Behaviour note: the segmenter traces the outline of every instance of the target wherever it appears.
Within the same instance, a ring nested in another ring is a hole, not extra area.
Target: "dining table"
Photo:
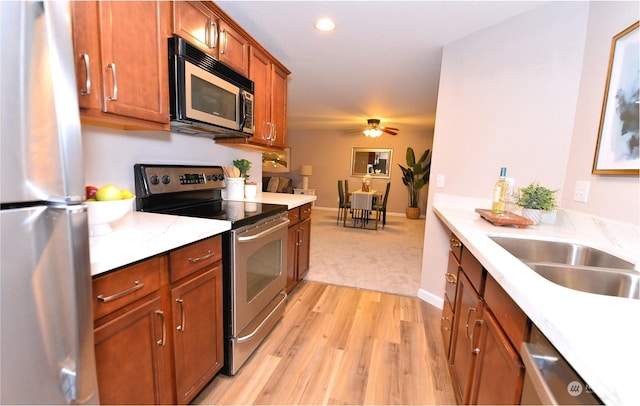
[[[373,210],[375,210],[376,201],[381,198],[379,191],[371,189],[367,191],[360,189],[350,193],[351,208],[351,219],[348,220],[346,214],[344,217],[343,227],[360,228],[377,230],[378,226],[378,215],[372,217]]]

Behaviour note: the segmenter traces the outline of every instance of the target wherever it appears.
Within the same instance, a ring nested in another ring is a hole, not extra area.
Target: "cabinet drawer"
[[[463,246],[461,256],[461,267],[467,276],[479,295],[483,296],[484,283],[483,268],[479,261]]]
[[[463,247],[462,242],[455,236],[456,235],[452,233],[450,234],[449,243],[451,251],[455,256],[458,261],[459,263],[461,259],[461,255]]]
[[[528,317],[495,280],[491,275],[487,275],[484,296],[485,301],[488,306],[502,328],[515,348],[520,348],[521,343],[525,341],[527,338],[529,328]]]
[[[445,275],[445,297],[451,306],[453,307],[456,296],[456,291],[458,279],[459,275],[458,274],[460,264],[453,251],[449,251],[449,258],[447,272]]]
[[[294,225],[298,223],[301,219],[300,218],[300,207],[298,207],[288,210],[288,217],[290,221],[289,227]]]
[[[126,267],[103,276],[96,277],[92,282],[93,290],[93,307],[94,321],[137,300],[159,289],[161,282],[161,273],[166,267],[166,256],[158,256],[151,259]]]
[[[170,277],[170,282],[174,282],[213,263],[222,259],[222,254],[221,235],[203,240],[173,251],[169,255]]]
[[[300,207],[300,219],[301,221],[306,219],[309,218],[310,218],[312,209],[312,203],[308,203]]]

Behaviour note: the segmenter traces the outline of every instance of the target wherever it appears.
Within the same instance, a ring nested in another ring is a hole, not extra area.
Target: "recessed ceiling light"
[[[332,20],[328,18],[321,18],[315,22],[314,26],[317,30],[326,32],[335,30],[336,26],[335,22]]]

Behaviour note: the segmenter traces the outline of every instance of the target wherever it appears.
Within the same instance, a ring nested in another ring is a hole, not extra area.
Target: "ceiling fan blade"
[[[391,127],[385,126],[381,128],[386,129],[394,131],[400,131],[398,130],[400,129]]]
[[[394,136],[398,134],[396,131],[392,131],[388,128],[383,128],[382,131],[386,133]]]

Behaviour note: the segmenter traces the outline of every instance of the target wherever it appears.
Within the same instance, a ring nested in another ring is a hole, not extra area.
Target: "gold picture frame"
[[[287,147],[283,150],[271,150],[262,152],[262,169],[263,173],[290,173],[291,163],[291,147]]]
[[[638,78],[640,63],[640,58],[638,50],[640,45],[640,37],[639,22],[636,22],[618,34],[613,37],[606,85],[592,173],[599,175],[640,175],[640,149],[638,143],[639,136],[638,123],[640,111],[639,96],[639,82]]]

